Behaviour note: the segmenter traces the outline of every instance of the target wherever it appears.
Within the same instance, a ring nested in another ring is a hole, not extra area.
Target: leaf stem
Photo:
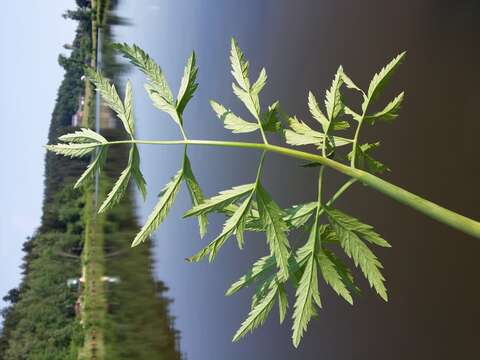
[[[262,124],[260,120],[261,119],[257,119],[257,123],[258,122],[261,134],[264,144],[267,145],[269,144],[265,133],[263,129]]]
[[[326,167],[322,166],[320,168],[318,180],[318,189],[317,208],[317,215],[318,217],[319,209],[320,207],[321,209],[322,199],[322,194],[323,176],[325,168]]]
[[[319,171],[318,182],[318,193],[316,210],[314,222],[315,231],[315,235],[313,241],[313,249],[311,250],[315,251],[317,247],[318,239],[318,221],[319,217],[321,214],[321,210],[323,209],[322,204],[322,194],[323,180],[323,176],[325,168],[325,166],[321,166]]]
[[[352,185],[357,182],[357,180],[353,178],[349,180],[337,190],[337,191],[330,199],[326,204],[326,206],[331,206],[347,189]],[[317,217],[318,217],[323,214],[325,210],[323,206],[318,210]]]
[[[188,140],[185,132],[183,128],[183,119],[181,114],[178,114],[179,120],[178,126],[180,130],[182,136],[184,140]]]
[[[370,97],[365,100],[367,101],[362,111],[362,113],[361,117],[358,122],[358,125],[356,129],[353,141],[352,154],[351,163],[351,167],[354,168],[356,167],[356,159],[358,143],[360,131],[364,121],[367,111],[368,107],[370,103]]]
[[[133,143],[140,144],[169,145],[189,144],[194,145],[242,148],[262,150],[269,152],[273,152],[287,156],[304,160],[315,162],[333,169],[362,183],[369,186],[393,199],[418,211],[429,217],[452,227],[458,230],[477,238],[480,238],[480,222],[474,220],[447,209],[421,197],[377,177],[365,171],[348,166],[323,156],[293,149],[269,144],[242,142],[203,140],[184,140],[162,141],[132,140],[120,140],[98,145],[105,146],[119,144],[129,144]]]
[[[255,187],[256,189],[260,180],[261,175],[263,167],[263,165],[265,157],[267,150],[263,150],[259,163],[257,172],[256,177],[255,183]]]
[[[188,140],[185,132],[182,126],[179,127],[182,135],[184,139],[184,140]]]
[[[357,180],[352,178],[353,179],[348,180],[344,185],[340,187],[337,191],[330,199],[327,203],[326,205],[329,206],[333,204],[350,186],[357,182]]]
[[[355,135],[353,140],[352,149],[351,167],[354,168],[355,168],[356,164],[357,146],[359,135],[360,129],[363,122],[363,121],[359,121],[359,123],[356,129]],[[363,120],[363,116],[362,115],[362,120]]]

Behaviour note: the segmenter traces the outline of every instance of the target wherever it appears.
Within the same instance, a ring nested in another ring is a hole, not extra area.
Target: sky
[[[22,245],[27,236],[31,236],[39,225],[43,195],[44,163],[45,151],[43,147],[46,143],[49,126],[58,88],[63,77],[63,69],[56,63],[59,53],[68,51],[61,47],[66,43],[71,43],[75,32],[76,22],[65,20],[60,16],[66,9],[74,8],[75,0],[51,0],[47,1],[33,0],[26,2],[21,1],[5,2],[0,17],[0,44],[3,54],[0,58],[0,106],[2,113],[0,120],[0,150],[2,154],[2,175],[0,179],[0,294],[2,298],[12,288],[18,286],[21,276]],[[0,300],[0,307],[5,306],[4,302]]]

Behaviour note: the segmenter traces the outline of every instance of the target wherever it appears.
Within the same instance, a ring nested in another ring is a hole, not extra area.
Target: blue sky
[[[45,151],[42,146],[46,143],[49,126],[58,88],[63,76],[63,70],[57,63],[58,53],[67,51],[62,48],[63,44],[71,42],[74,36],[76,23],[62,19],[61,15],[67,8],[74,8],[75,4],[74,0],[51,0],[47,1],[33,0],[26,2],[21,1],[5,2],[2,6],[0,25],[0,43],[2,50],[0,61],[0,106],[2,113],[0,120],[0,148],[2,155],[2,175],[0,179],[0,290],[1,298],[10,289],[18,285],[20,279],[21,249],[26,237],[31,235],[39,225],[43,192],[44,162]],[[5,304],[0,300],[0,308]]]

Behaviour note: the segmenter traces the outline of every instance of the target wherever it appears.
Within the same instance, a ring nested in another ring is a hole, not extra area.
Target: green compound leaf
[[[321,305],[318,283],[319,275],[341,297],[352,305],[352,294],[359,292],[350,269],[328,247],[339,246],[360,270],[382,298],[387,299],[387,293],[381,271],[382,265],[367,245],[390,246],[371,226],[329,206],[354,182],[362,177],[353,171],[353,178],[345,184],[324,204],[319,201],[301,204],[282,210],[260,184],[264,155],[261,160],[255,183],[234,187],[206,200],[194,175],[186,151],[187,143],[223,145],[223,142],[187,140],[182,126],[184,110],[196,91],[198,70],[194,52],[187,61],[176,100],[160,67],[140,47],[121,44],[115,47],[147,76],[148,82],[145,87],[155,107],[169,114],[180,127],[185,141],[113,141],[112,144],[131,142],[129,161],[99,210],[104,211],[120,201],[132,179],[145,198],[146,184],[140,169],[140,157],[136,143],[185,144],[183,167],[163,189],[157,204],[133,242],[132,247],[145,241],[164,220],[174,202],[183,180],[191,197],[192,207],[184,216],[198,216],[200,236],[205,236],[208,213],[217,212],[227,216],[221,234],[188,260],[197,262],[207,256],[211,262],[228,239],[235,234],[240,249],[244,244],[244,231],[265,231],[270,254],[257,260],[249,271],[229,287],[226,294],[231,295],[252,284],[255,289],[249,314],[234,337],[234,342],[264,323],[277,300],[280,323],[284,321],[288,308],[285,286],[290,282],[296,290],[293,311],[293,343],[297,347],[311,320]],[[232,39],[230,57],[233,79],[232,90],[258,122],[244,120],[213,100],[211,106],[226,128],[235,133],[245,133],[261,130],[265,145],[231,143],[227,146],[263,148],[267,151],[276,151],[304,159],[311,157],[305,154],[287,149],[282,150],[266,142],[265,131],[279,132],[287,118],[290,128],[284,131],[287,142],[292,145],[313,145],[322,150],[322,154],[332,159],[336,156],[335,147],[353,144],[356,154],[354,165],[373,173],[379,173],[388,169],[372,157],[371,153],[380,143],[358,145],[358,127],[354,140],[335,136],[331,132],[347,129],[346,114],[359,122],[393,121],[397,116],[405,94],[399,94],[380,111],[367,113],[370,104],[377,99],[403,57],[403,52],[373,77],[366,95],[346,74],[340,65],[326,94],[323,112],[313,93],[308,92],[308,107],[311,114],[322,126],[319,132],[295,117],[289,119],[276,102],[262,112],[259,97],[267,82],[267,72],[263,68],[254,82],[249,80],[249,64],[236,42]],[[77,187],[101,170],[110,143],[102,136],[88,129],[81,130],[59,137],[63,143],[46,146],[49,150],[64,155],[78,157],[98,152],[77,182]],[[124,99],[120,98],[115,87],[99,73],[87,68],[87,73],[110,108],[117,113],[130,137],[134,140],[134,117],[132,87],[129,81],[126,85]],[[344,85],[361,93],[363,98],[362,111],[358,113],[343,104],[342,93]],[[291,250],[287,236],[288,232],[309,224],[308,239],[304,245]],[[319,220],[322,213],[328,217],[329,223],[320,225]],[[310,166],[322,166],[317,162],[310,162]]]
[[[189,58],[186,65],[177,97],[177,104],[176,109],[181,116],[187,104],[193,96],[199,84],[196,81],[198,71],[198,67],[196,65],[195,53],[193,51],[192,54]]]
[[[195,206],[184,214],[184,217],[194,216],[198,216],[200,214],[206,214],[212,212],[221,211],[248,193],[252,192],[255,186],[255,183],[252,183],[238,186],[236,186],[230,189],[222,191],[217,195],[213,197],[204,200],[204,202],[196,206]],[[236,207],[235,211],[239,209]]]
[[[181,169],[164,188],[162,191],[162,195],[160,199],[140,231],[136,236],[132,244],[132,247],[136,246],[145,241],[158,227],[164,220],[175,200],[177,193],[178,193],[183,175],[183,169]]]
[[[228,110],[220,104],[212,100],[211,99],[210,104],[218,118],[222,120],[226,129],[230,130],[234,133],[247,133],[255,131],[259,129],[259,124],[246,121],[242,119],[236,115],[230,110]]]
[[[290,247],[286,233],[288,229],[286,224],[282,218],[284,214],[277,204],[273,200],[260,183],[257,185],[256,197],[260,216],[265,226],[267,239],[267,243],[269,244],[271,253],[274,255],[279,271],[279,275],[282,280],[287,280],[289,276],[288,264],[289,252]]]
[[[194,207],[198,206],[204,202],[204,198],[203,193],[194,175],[192,170],[190,162],[185,152],[184,159],[183,174],[185,182],[191,198],[192,204]],[[199,214],[198,218],[200,237],[202,238],[206,235],[208,220],[206,214]]]
[[[370,230],[365,228],[363,223],[360,227],[356,222],[356,219],[352,220],[345,214],[331,208],[324,208],[327,214],[330,222],[335,230],[341,246],[345,252],[354,262],[355,266],[359,267],[369,282],[370,286],[374,288],[379,295],[386,301],[388,300],[387,291],[384,284],[385,279],[380,271],[382,265],[373,253],[363,242],[358,235]],[[378,240],[374,235],[371,239]]]

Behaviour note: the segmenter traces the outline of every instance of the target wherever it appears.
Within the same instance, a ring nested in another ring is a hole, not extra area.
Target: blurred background
[[[279,99],[282,109],[314,126],[307,107],[308,89],[321,99],[339,64],[361,88],[367,88],[372,75],[404,49],[408,56],[388,86],[383,102],[404,90],[406,98],[399,117],[392,123],[366,127],[361,136],[371,142],[382,141],[375,155],[392,170],[381,176],[396,185],[474,219],[478,218],[480,171],[477,135],[480,129],[477,111],[480,50],[480,2],[472,0],[369,1],[207,1],[115,0],[105,1],[57,0],[47,2],[9,3],[2,17],[0,39],[4,52],[1,61],[1,152],[5,154],[1,182],[0,290],[4,296],[0,358],[5,359],[326,359],[474,359],[479,337],[478,240],[436,222],[364,186],[356,185],[338,202],[337,207],[375,227],[394,247],[375,250],[385,267],[389,301],[383,302],[360,275],[356,277],[363,291],[351,307],[320,281],[323,308],[312,322],[298,350],[291,345],[291,320],[281,325],[273,312],[265,325],[235,344],[230,339],[249,312],[253,289],[247,289],[230,298],[223,295],[230,285],[249,269],[254,261],[268,252],[263,234],[248,233],[244,251],[239,251],[234,241],[227,242],[213,263],[190,264],[184,261],[220,232],[224,217],[211,216],[207,238],[200,241],[195,218],[180,219],[191,203],[184,188],[169,215],[150,242],[131,250],[129,244],[157,201],[157,194],[182,165],[182,147],[141,146],[140,152],[149,194],[145,203],[133,189],[117,208],[101,217],[93,216],[96,206],[125,165],[128,148],[110,150],[108,166],[101,179],[80,190],[71,189],[88,162],[46,155],[42,146],[81,126],[99,127],[110,140],[124,137],[116,119],[95,97],[93,90],[82,78],[84,65],[97,66],[121,89],[128,78],[133,81],[138,139],[177,139],[180,135],[173,121],[152,106],[143,88],[144,76],[115,56],[111,42],[137,43],[161,65],[173,90],[177,91],[187,57],[195,50],[199,67],[199,87],[184,116],[186,132],[191,138],[259,141],[258,135],[232,135],[213,114],[207,101],[213,98],[241,115],[249,116],[232,93],[228,54],[232,35],[249,58],[252,77],[264,66],[269,79],[260,99],[265,106]],[[207,196],[254,179],[259,155],[256,151],[193,147],[188,152],[196,176]],[[265,162],[263,184],[282,207],[315,200],[317,169],[300,167],[301,162],[269,153]],[[327,192],[334,191],[346,178],[328,170]],[[298,231],[289,241],[301,245],[305,235]],[[282,138],[272,135],[271,142],[281,144]]]

